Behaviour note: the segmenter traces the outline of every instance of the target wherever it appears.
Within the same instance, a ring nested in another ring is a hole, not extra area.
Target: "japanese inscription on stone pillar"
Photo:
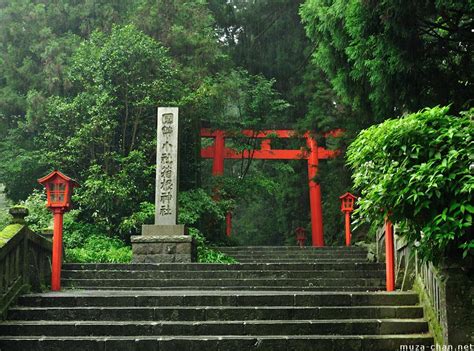
[[[168,107],[164,108],[160,107],[158,111],[157,146],[156,186],[155,199],[156,210],[155,211],[155,224],[160,225],[176,225],[177,219],[178,170],[178,108],[174,107]]]

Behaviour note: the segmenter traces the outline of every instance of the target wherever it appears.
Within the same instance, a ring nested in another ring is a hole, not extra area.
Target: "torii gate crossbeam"
[[[246,150],[239,152],[231,148],[225,147],[225,139],[235,137],[235,134],[231,134],[221,130],[201,129],[201,137],[208,138],[214,138],[214,144],[201,150],[201,158],[213,159],[213,167],[212,171],[214,176],[220,176],[224,174],[224,159],[240,159],[244,158],[261,159],[286,160],[307,160],[308,164],[308,179],[311,212],[312,242],[313,246],[324,246],[323,226],[323,222],[320,185],[315,180],[318,173],[319,160],[336,157],[341,152],[338,150],[329,150],[318,146],[316,140],[309,131],[300,136],[294,130],[267,130],[261,131],[245,130],[241,131],[242,135],[255,138],[262,139],[261,145],[260,149],[252,150]],[[271,149],[271,140],[274,138],[295,138],[293,137],[305,138],[307,147],[297,150]],[[341,136],[343,132],[340,128],[323,134],[324,137],[330,136],[335,137]],[[228,217],[227,224],[227,235],[230,235],[230,220]]]

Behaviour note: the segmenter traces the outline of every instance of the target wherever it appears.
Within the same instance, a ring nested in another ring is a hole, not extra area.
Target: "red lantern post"
[[[341,211],[345,213],[345,226],[346,242],[346,246],[350,246],[351,244],[350,218],[350,214],[353,210],[354,208],[354,204],[356,197],[350,193],[346,192],[344,195],[340,196],[341,202]]]
[[[393,225],[388,216],[387,216],[385,220],[385,232],[386,264],[386,291],[395,291],[395,269],[394,246],[394,240]]]
[[[63,214],[71,208],[71,199],[73,188],[79,186],[77,182],[56,170],[48,175],[38,180],[39,183],[45,186],[47,194],[47,207],[53,212],[54,220],[53,242],[52,263],[52,268],[51,287],[52,291],[59,291],[61,288],[60,282],[61,276],[62,254],[62,240]]]
[[[296,235],[296,239],[298,244],[302,249],[305,245],[306,237],[306,231],[304,228],[300,227],[299,227],[295,229]]]

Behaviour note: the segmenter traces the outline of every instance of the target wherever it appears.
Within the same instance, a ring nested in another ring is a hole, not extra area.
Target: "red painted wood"
[[[317,141],[313,138],[307,138],[307,145],[310,152],[308,160],[308,173],[309,185],[310,207],[311,214],[312,246],[315,247],[320,247],[324,246],[323,229],[322,207],[321,200],[321,192],[320,185],[315,180],[318,173],[318,164],[319,162]]]
[[[350,213],[349,211],[345,211],[345,228],[346,242],[346,246],[350,246],[351,244],[351,240],[350,221]]]
[[[216,131],[216,133],[214,145],[214,157],[213,167],[212,171],[214,176],[220,176],[224,174],[224,169],[225,147],[225,141],[224,132],[220,131]]]
[[[232,231],[232,213],[230,212],[228,212],[226,216],[226,233],[227,237],[231,237]]]
[[[52,260],[51,291],[57,291],[61,290],[61,277],[62,255],[62,240],[63,218],[63,214],[64,212],[60,209],[54,209],[53,213],[54,215],[53,239]]]
[[[261,146],[261,150],[271,150],[271,139],[264,139],[263,141],[262,139]]]
[[[273,150],[269,149],[259,150],[244,150],[244,152],[238,152],[230,148],[224,148],[224,159],[240,159],[244,158],[261,159],[288,160],[303,159],[307,159],[307,153],[303,150]],[[201,150],[201,158],[214,158],[215,154],[214,147],[210,146]]]
[[[247,130],[243,130],[238,133],[227,132],[223,132],[225,137],[235,137],[241,135],[249,137],[258,138],[266,138],[270,137],[281,138],[306,138],[310,136],[310,132],[306,132],[302,134],[297,132],[293,130],[265,130],[259,131]],[[216,137],[222,131],[218,130],[214,130],[207,128],[201,128],[201,137],[205,137],[212,138]],[[325,137],[341,137],[344,133],[344,129],[335,129],[321,134]]]
[[[386,259],[386,291],[395,291],[395,273],[394,250],[394,243],[393,230],[393,226],[390,220],[386,218],[385,223],[385,237]]]

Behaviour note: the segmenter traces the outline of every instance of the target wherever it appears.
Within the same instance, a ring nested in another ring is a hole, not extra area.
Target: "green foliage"
[[[112,238],[102,235],[93,235],[86,238],[80,247],[65,247],[65,259],[67,262],[84,263],[127,263],[131,262],[132,256],[132,252],[131,247],[124,245],[124,243],[118,239]]]
[[[127,237],[132,234],[133,233],[140,233],[142,224],[149,224],[153,223],[154,218],[155,214],[155,205],[151,203],[147,202],[142,202],[138,211],[134,212],[130,216],[123,219],[118,228],[118,229],[122,236]],[[129,235],[125,235],[128,233]]]
[[[9,214],[7,209],[0,209],[0,230],[2,230],[4,228],[10,223],[11,217]]]
[[[230,206],[231,202],[227,201],[221,201],[217,202],[203,189],[198,188],[190,191],[179,193],[179,217],[177,222],[188,225],[195,225],[199,224],[199,220],[204,216],[208,216],[212,217],[217,221],[223,221],[225,218],[225,214]]]
[[[77,216],[79,211],[71,211],[64,216],[64,232],[63,239],[65,250],[65,259],[67,262],[90,263],[126,263],[131,261],[132,255],[131,247],[126,245],[123,241],[106,235],[106,230],[98,225],[78,221]]]
[[[74,199],[81,205],[82,217],[89,216],[95,223],[104,227],[108,233],[116,233],[118,227],[121,237],[127,239],[129,235],[137,232],[141,225],[140,220],[144,212],[149,213],[145,200],[151,198],[153,193],[152,182],[155,167],[147,163],[144,153],[140,151],[132,151],[127,157],[115,157],[116,171],[107,173],[97,164],[90,166],[86,178]]]
[[[46,204],[46,195],[44,189],[43,191],[35,190],[28,197],[25,201],[22,201],[19,203],[29,209],[29,215],[25,218],[28,226],[31,230],[35,232],[39,232],[43,229],[52,227],[52,216],[51,212],[47,209]]]
[[[23,226],[22,224],[11,224],[9,225],[8,225],[0,231],[0,247],[4,246],[5,244],[19,232]]]
[[[289,106],[287,102],[280,98],[280,94],[273,88],[275,80],[268,80],[259,75],[250,75],[246,70],[231,70],[231,71],[219,74],[217,76],[208,78],[196,92],[194,97],[197,101],[207,113],[207,118],[204,120],[212,124],[212,128],[219,128],[231,131],[239,131],[242,129],[253,129],[260,130],[264,128],[271,128],[273,123],[281,119],[281,115]]]
[[[399,119],[389,120],[363,131],[349,147],[347,159],[353,171],[354,187],[360,190],[361,196],[356,214],[359,219],[381,224],[388,212],[392,221],[404,224],[407,228],[405,235],[411,243],[416,245],[422,257],[429,260],[437,260],[444,256],[457,257],[462,251],[464,256],[472,251],[474,243],[470,230],[472,226],[474,179],[469,169],[472,162],[474,129],[472,123],[473,109],[457,117],[449,115],[449,107],[436,107],[411,114]]]
[[[4,193],[4,186],[0,184],[0,230],[7,226],[10,222],[11,217],[8,212],[10,204],[6,197]]]
[[[415,111],[425,106],[452,103],[454,111],[469,108],[472,101],[473,70],[465,67],[472,67],[472,40],[470,31],[474,9],[469,1],[432,1],[390,0],[377,2],[353,0],[306,0],[300,11],[308,36],[315,46],[312,58],[316,69],[320,69],[329,77],[332,87],[343,104],[347,104],[369,122],[382,120],[387,117],[393,117],[406,111]]]
[[[189,233],[195,240],[197,248],[197,258],[199,263],[236,263],[235,259],[226,255],[219,251],[212,248],[209,243],[208,237],[216,241],[220,241],[219,236],[213,236],[214,233],[207,231],[205,236],[198,228],[203,226],[205,230],[209,230],[209,227],[202,224],[204,218],[218,227],[218,222],[223,223],[229,205],[229,201],[222,201],[216,202],[202,189],[195,189],[190,191],[180,193],[179,198],[179,203],[180,209],[178,222],[188,226]]]
[[[222,69],[228,65],[228,60],[215,30],[215,21],[208,7],[207,1],[199,0],[190,1],[186,0],[141,0],[135,2],[135,6],[131,12],[130,19],[139,28],[152,37],[161,42],[170,49],[171,54],[179,64],[179,77],[195,89],[205,77]]]
[[[229,264],[238,262],[235,259],[221,252],[210,247],[202,233],[198,229],[194,228],[189,228],[189,233],[195,240],[197,248],[197,254],[198,262],[203,263],[227,263]]]
[[[228,1],[212,0],[208,4],[216,19],[218,35],[236,65],[244,68],[254,75],[262,75],[268,79],[275,80],[275,88],[291,106],[278,120],[283,127],[286,123],[292,123],[303,116],[307,111],[304,80],[305,67],[311,50],[298,14],[298,10],[302,0],[264,0],[254,1],[232,0]],[[266,120],[266,123],[272,124],[277,122],[273,120]]]
[[[210,162],[200,160],[200,127],[223,128],[228,130],[281,128],[322,131],[339,126],[347,130],[347,139],[336,145],[320,145],[342,148],[359,130],[388,117],[428,106],[451,103],[454,112],[471,103],[472,77],[472,50],[471,29],[472,7],[466,2],[445,1],[421,2],[388,0],[377,3],[353,0],[243,0],[177,1],[159,0],[80,2],[69,0],[45,2],[23,0],[3,2],[0,9],[0,183],[5,183],[7,196],[15,202],[26,199],[38,185],[36,180],[56,167],[82,183],[73,200],[78,208],[77,218],[80,223],[94,225],[101,234],[127,239],[153,220],[156,105],[171,105],[180,107],[180,184],[184,221],[201,230],[211,243],[225,243],[223,214],[234,207],[235,230],[249,232],[240,239],[276,243],[291,235],[295,224],[309,226],[306,166],[304,162],[255,162],[248,159],[226,162],[226,176],[215,182],[208,181]],[[325,228],[328,243],[338,242],[343,227],[337,197],[349,187],[348,173],[340,161],[320,162]],[[243,151],[259,147],[258,139],[250,137],[227,140],[228,145]],[[213,208],[212,199],[188,191],[201,188],[218,189],[222,208]],[[272,146],[284,148],[303,147],[296,141],[283,142],[274,140]],[[444,215],[447,219],[453,216],[449,211]]]

